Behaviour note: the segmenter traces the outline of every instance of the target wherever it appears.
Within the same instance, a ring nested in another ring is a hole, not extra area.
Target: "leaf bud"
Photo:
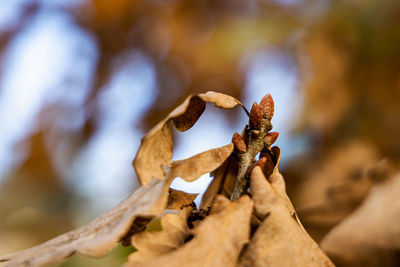
[[[269,132],[265,137],[264,141],[264,145],[267,147],[272,146],[270,145],[274,144],[277,139],[279,135],[279,133],[277,132]]]
[[[244,140],[241,135],[239,135],[236,131],[233,135],[232,140],[232,142],[234,145],[235,150],[240,153],[245,153],[247,151],[247,147]]]
[[[257,130],[261,129],[263,120],[260,108],[256,102],[254,102],[251,109],[250,113],[249,120],[250,129],[253,129]]]
[[[271,120],[274,114],[274,102],[271,95],[269,94],[268,94],[264,96],[260,102],[259,106],[261,110],[261,113],[264,118]]]

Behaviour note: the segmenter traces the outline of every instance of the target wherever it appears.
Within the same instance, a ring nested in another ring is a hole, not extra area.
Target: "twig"
[[[232,139],[238,156],[239,168],[234,189],[230,200],[238,200],[247,190],[247,181],[246,176],[249,172],[249,169],[255,160],[256,155],[265,148],[270,146],[275,141],[278,136],[278,133],[268,133],[272,128],[271,120],[274,112],[274,103],[271,96],[268,94],[261,100],[260,105],[254,103],[249,114],[249,124],[242,133],[241,135],[235,133]]]

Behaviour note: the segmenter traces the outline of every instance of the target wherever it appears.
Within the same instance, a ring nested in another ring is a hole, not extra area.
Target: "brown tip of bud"
[[[254,102],[251,109],[249,119],[249,124],[251,129],[255,129],[257,130],[261,129],[262,125],[262,120],[263,120],[260,107],[258,105],[256,102]]]
[[[277,132],[269,132],[265,137],[264,141],[265,145],[266,146],[268,147],[272,145],[277,139],[279,135],[279,133]]]
[[[271,120],[274,114],[274,102],[271,95],[269,94],[268,94],[264,96],[260,102],[259,106],[263,117],[268,119]]]
[[[245,153],[247,151],[247,147],[244,140],[243,140],[242,136],[235,132],[233,135],[232,139],[232,143],[234,144],[235,151],[236,150],[240,153]]]

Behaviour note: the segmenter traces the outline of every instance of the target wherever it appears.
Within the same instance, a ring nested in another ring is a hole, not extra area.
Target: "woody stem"
[[[272,128],[272,125],[269,119],[263,119],[262,126],[260,130],[250,130],[250,139],[247,147],[247,151],[243,153],[238,153],[239,167],[238,173],[236,179],[236,181],[233,192],[230,199],[234,201],[240,198],[244,194],[245,194],[248,188],[248,184],[246,175],[249,169],[253,163],[257,154],[264,148],[264,143],[265,137]]]

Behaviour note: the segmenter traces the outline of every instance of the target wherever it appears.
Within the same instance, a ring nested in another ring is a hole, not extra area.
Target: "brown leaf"
[[[144,217],[153,217],[159,215],[164,209],[167,202],[169,181],[154,179],[147,185],[140,188],[133,193],[126,199],[109,211],[84,226],[56,237],[40,245],[11,255],[0,258],[0,261],[8,261],[7,267],[26,265],[33,266],[38,266],[51,263],[59,262],[75,253],[79,253],[88,256],[99,257],[111,251],[130,229],[135,218]]]
[[[181,177],[183,179],[189,182],[191,182],[197,179],[204,174],[211,172],[218,168],[231,154],[233,151],[233,144],[229,142],[229,144],[219,148],[209,150],[198,154],[192,157],[182,160],[172,161],[170,171],[168,174],[169,178]]]
[[[238,170],[238,165],[237,161],[235,157],[231,155],[221,166],[210,174],[214,177],[203,196],[201,203],[200,208],[206,209],[210,206],[214,199],[217,194],[222,194],[227,197],[229,197],[233,190]]]
[[[149,131],[146,136],[142,139],[140,147],[133,162],[134,167],[140,183],[144,185],[150,182],[152,178],[156,177],[161,179],[165,178],[166,174],[164,168],[171,166],[172,152],[173,147],[172,144],[171,130],[169,127],[169,122],[173,122],[177,130],[181,131],[185,131],[191,128],[196,122],[203,112],[207,102],[212,103],[221,108],[233,108],[238,105],[243,106],[238,100],[228,95],[210,91],[206,93],[188,97],[183,103],[172,111],[168,116]]]
[[[323,266],[334,266],[327,256],[320,250],[318,246],[303,229],[299,223],[294,218],[292,212],[289,208],[285,197],[283,197],[280,191],[281,184],[276,189],[275,184],[279,180],[268,181],[264,175],[260,167],[255,167],[251,174],[251,187],[256,214],[266,217],[254,234],[249,244],[246,248],[239,262],[239,266]]]
[[[400,253],[400,204],[399,200],[400,190],[400,174],[397,175],[381,183],[374,186],[361,206],[330,231],[321,242],[321,247],[334,262],[341,266],[353,266],[357,267],[362,266],[400,266],[399,251]]]
[[[250,217],[253,204],[251,200],[248,196],[244,196],[236,202],[232,202],[222,196],[218,196],[215,200],[210,215],[203,220],[194,231],[194,236],[192,240],[180,247],[166,254],[139,264],[133,264],[129,263],[129,266],[161,266],[165,267],[174,266],[190,266],[195,267],[200,266],[205,267],[210,266],[235,266],[239,254],[244,244],[248,241],[250,229]]]
[[[129,255],[129,262],[133,265],[139,264],[144,261],[152,259],[167,253],[183,245],[185,240],[190,235],[190,231],[187,225],[187,220],[194,207],[188,206],[180,210],[178,214],[170,213],[164,214],[161,218],[162,231],[158,232],[142,232],[133,236],[131,240],[132,246],[134,246],[138,251]]]
[[[350,141],[349,143],[340,145],[335,149],[326,154],[322,162],[313,158],[309,158],[310,163],[303,163],[301,168],[308,168],[306,176],[301,179],[301,183],[296,187],[296,191],[291,194],[294,196],[293,202],[296,207],[303,224],[313,237],[315,239],[319,241],[336,225],[357,208],[366,196],[375,182],[367,174],[368,170],[378,161],[380,156],[374,148],[368,144],[357,141]]]
[[[169,190],[169,194],[167,206],[167,209],[178,210],[179,210],[183,207],[191,204],[195,199],[198,195],[199,194],[194,194],[188,193],[170,188]]]

